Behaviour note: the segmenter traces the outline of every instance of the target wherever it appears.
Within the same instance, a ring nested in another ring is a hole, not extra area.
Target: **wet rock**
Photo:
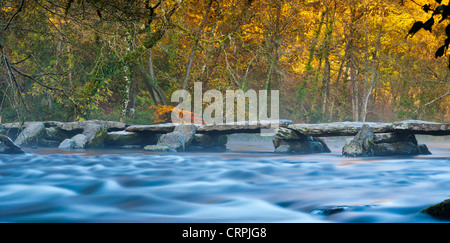
[[[339,213],[347,211],[354,211],[363,210],[366,208],[377,206],[377,204],[372,204],[368,205],[345,205],[331,206],[327,206],[315,209],[310,212],[312,214],[327,216],[330,216]]]
[[[43,123],[39,122],[35,122],[28,125],[19,135],[15,141],[16,144],[20,146],[38,146],[41,139],[45,138],[45,127]]]
[[[119,148],[126,149],[141,149],[142,147],[142,145],[122,145],[124,146],[119,146]]]
[[[439,219],[450,220],[450,199],[448,199],[444,201],[435,205],[433,205],[427,208],[420,211],[422,213],[423,213],[427,214],[431,216]]]
[[[47,140],[58,141],[60,142],[67,138],[67,134],[63,132],[60,128],[56,127],[47,127],[49,128],[45,128],[45,139]]]
[[[243,133],[260,133],[262,129],[268,129],[278,127],[286,127],[292,124],[292,121],[288,120],[280,120],[276,121],[264,120],[259,121],[252,121],[236,122],[214,125],[209,125],[199,126],[197,130],[199,134],[200,133],[205,134],[203,133],[222,135],[226,134]]]
[[[275,131],[276,136],[282,139],[289,140],[307,140],[308,138],[309,137],[302,134],[297,131],[290,129],[282,127],[278,128]]]
[[[432,122],[417,120],[405,120],[407,121],[395,122],[392,125],[392,129],[396,131],[408,131],[409,133],[418,134],[441,135],[450,135],[450,124],[448,123],[440,123]]]
[[[183,134],[177,131],[173,131],[175,132],[168,133],[161,136],[158,141],[157,145],[164,145],[174,149],[179,152],[181,152],[185,150],[185,138]]]
[[[105,146],[105,142],[107,135],[107,129],[101,125],[93,123],[88,123],[85,127],[82,134],[86,136],[87,138],[86,148],[102,148]]]
[[[85,148],[88,141],[88,137],[82,134],[78,134],[71,138],[75,143],[74,148],[77,149],[83,149]]]
[[[277,147],[276,146],[275,152],[278,153],[291,153],[291,147],[288,145],[281,145]]]
[[[419,147],[416,143],[409,141],[403,141],[399,142],[385,143],[375,144],[374,148],[374,155],[377,156],[398,155],[417,155],[421,154]]]
[[[148,145],[144,147],[144,150],[150,152],[177,152],[177,150],[166,145]]]
[[[275,152],[280,153],[295,153],[300,154],[321,153],[327,153],[331,152],[326,144],[323,139],[309,136],[302,137],[301,139],[284,139],[277,136],[273,138],[273,143],[275,148]]]
[[[374,134],[370,126],[363,126],[360,132],[347,144],[343,147],[343,155],[349,157],[360,157],[379,156],[402,155],[408,155],[431,154],[426,146],[427,145],[418,145],[415,135],[404,131],[400,132]]]
[[[348,206],[335,206],[331,207],[318,209],[316,209],[310,212],[312,214],[319,215],[328,216],[339,213],[343,212],[350,209],[349,208]]]
[[[9,154],[21,154],[25,153],[20,146],[19,146],[12,141],[9,137],[4,135],[0,135],[0,153]]]
[[[357,134],[361,130],[364,125],[371,127],[374,132],[379,133],[385,133],[393,131],[390,123],[377,123],[369,122],[365,123],[359,122],[337,122],[335,123],[311,124],[293,124],[288,126],[289,129],[294,130],[304,135],[311,136],[323,137],[332,136],[353,136]]]
[[[0,151],[3,151],[7,149],[8,148],[4,143],[0,141]],[[0,136],[4,136],[5,135],[0,135]]]
[[[66,139],[57,147],[60,149],[65,149],[67,150],[74,149],[76,144],[75,145],[75,141],[71,139]]]
[[[393,132],[391,133],[374,133],[374,143],[387,143],[405,141],[410,141],[414,143],[417,143],[416,137],[413,134],[405,132]]]
[[[190,151],[222,151],[226,150],[226,145],[228,141],[228,137],[225,135],[217,135],[199,134],[195,134],[194,139],[191,146],[187,149]]]
[[[150,144],[154,140],[155,140],[155,136],[150,134],[146,135],[134,132],[121,131],[118,131],[114,132],[110,132],[108,133],[105,141],[106,145],[111,146],[115,146],[136,145],[141,145],[145,143]],[[153,142],[154,143],[156,143],[156,141]]]
[[[369,126],[364,124],[362,128],[351,141],[343,147],[343,155],[349,157],[365,157],[374,156],[375,154],[375,149],[374,136],[373,129]]]
[[[432,154],[429,150],[427,146],[424,144],[420,144],[418,145],[419,149],[419,154],[423,155],[427,155]]]
[[[126,129],[127,125],[124,123],[113,121],[91,120],[87,120],[89,121],[69,122],[58,122],[52,121],[46,122],[46,125],[49,126],[57,127],[65,131],[74,132],[79,133],[77,132],[82,132],[88,125],[92,124],[96,124],[101,126],[105,128],[106,130],[111,131],[118,131]]]
[[[44,147],[50,147],[55,148],[59,146],[61,142],[62,141],[58,141],[52,140],[43,139],[39,141],[39,146]]]
[[[185,140],[185,146],[187,147],[191,145],[194,139],[195,134],[197,129],[197,126],[192,124],[184,124],[180,125],[177,125],[179,126],[175,127],[174,131],[180,132],[184,136]]]
[[[175,128],[178,125],[170,123],[166,123],[166,124],[145,125],[132,125],[126,128],[125,130],[129,132],[138,132],[157,133],[168,133],[173,132]]]
[[[275,152],[282,153],[290,153],[303,154],[322,153],[326,153],[330,152],[330,151],[326,144],[322,141],[316,140],[317,139],[305,140],[285,140],[281,139],[279,140],[274,140],[275,150]]]

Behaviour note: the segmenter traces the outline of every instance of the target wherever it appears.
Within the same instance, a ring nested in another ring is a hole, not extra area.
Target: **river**
[[[444,222],[418,212],[422,209],[450,198],[450,142],[446,141],[427,144],[433,155],[406,157],[365,158],[346,158],[341,156],[342,143],[329,144],[332,154],[294,155],[272,154],[273,148],[270,142],[231,141],[228,146],[229,150],[221,153],[170,153],[166,154],[146,153],[136,150],[103,150],[65,151],[50,149],[31,149],[24,155],[0,155],[0,222],[211,222],[300,222],[304,223],[321,222],[345,223],[350,222],[379,223]]]

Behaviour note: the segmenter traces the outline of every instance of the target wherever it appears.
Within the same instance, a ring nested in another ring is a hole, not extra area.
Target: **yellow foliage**
[[[203,125],[205,124],[202,118],[198,116],[194,113],[193,112],[185,111],[175,107],[168,105],[159,105],[155,106],[153,105],[149,108],[154,110],[154,115],[153,113],[155,123],[172,123],[171,115],[174,111],[181,115],[180,116],[179,118],[188,117],[190,117],[191,123],[196,124]],[[173,123],[178,123],[183,124],[187,123],[181,120],[173,121]]]

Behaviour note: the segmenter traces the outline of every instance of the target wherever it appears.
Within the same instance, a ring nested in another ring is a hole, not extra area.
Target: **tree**
[[[425,21],[416,21],[412,26],[407,35],[413,37],[416,33],[422,29],[431,33],[437,22],[438,24],[450,19],[450,4],[442,4],[442,0],[435,0],[434,3],[430,3],[422,5],[422,10],[426,13],[431,13],[431,17]],[[450,43],[450,24],[449,22],[445,28],[445,32],[446,38],[444,41],[443,45],[438,48],[435,53],[436,59],[445,55],[449,47]],[[422,108],[426,107],[433,103],[441,100],[450,95],[450,87],[446,93],[432,100],[421,107]],[[449,56],[448,67],[450,70],[450,58]]]

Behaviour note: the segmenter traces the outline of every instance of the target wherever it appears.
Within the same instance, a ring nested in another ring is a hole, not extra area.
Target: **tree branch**
[[[450,95],[450,91],[447,91],[447,93],[441,96],[440,96],[433,100],[429,102],[422,106],[413,113],[417,113],[419,110],[424,108],[429,105],[433,104],[433,103],[442,99],[445,98],[445,97]]]
[[[44,87],[52,91],[56,91],[60,92],[66,97],[70,100],[77,110],[78,110],[78,107],[76,103],[65,91],[65,90],[49,86],[43,83],[38,80],[33,76],[31,76],[21,71],[15,67],[11,65],[11,68],[16,72],[26,78],[30,79],[43,87]]]
[[[14,18],[20,13],[18,12],[21,12],[25,2],[25,0],[22,0],[18,10],[14,13],[14,14],[8,21],[5,27],[4,28],[1,32],[5,31],[9,26]]]

